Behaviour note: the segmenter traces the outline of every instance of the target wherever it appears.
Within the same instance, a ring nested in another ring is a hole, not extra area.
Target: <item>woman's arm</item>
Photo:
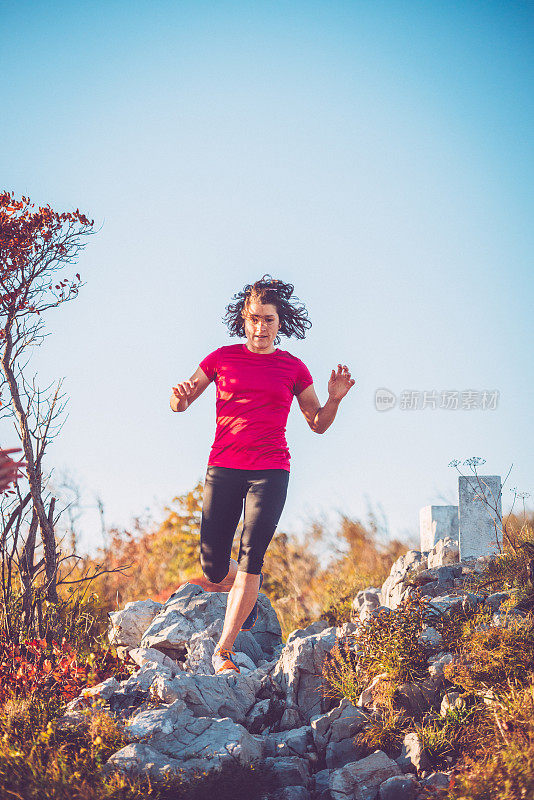
[[[196,371],[189,380],[179,383],[173,387],[173,392],[170,399],[170,405],[173,412],[181,412],[186,410],[192,402],[198,398],[211,382],[199,365]]]
[[[325,405],[321,407],[320,402],[316,394],[313,383],[296,396],[301,410],[312,430],[317,433],[324,433],[330,426],[334,420],[339,405],[341,401],[356,382],[351,377],[348,368],[339,364],[337,374],[333,369],[328,384],[329,397]]]

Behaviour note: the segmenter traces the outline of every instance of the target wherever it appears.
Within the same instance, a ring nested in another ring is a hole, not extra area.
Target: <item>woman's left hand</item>
[[[333,369],[328,384],[328,388],[329,398],[337,402],[339,402],[345,396],[355,383],[355,380],[351,378],[351,374],[346,365],[338,364],[337,372]]]

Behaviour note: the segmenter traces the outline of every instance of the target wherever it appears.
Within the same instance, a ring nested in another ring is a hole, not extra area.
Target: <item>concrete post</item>
[[[458,506],[446,505],[429,505],[420,509],[420,541],[421,551],[428,551],[432,549],[438,540],[448,536],[458,542],[459,528]]]
[[[471,476],[459,476],[459,550],[460,560],[467,558],[475,558],[500,552],[497,542],[502,543],[502,491],[501,476],[489,476],[473,475]]]

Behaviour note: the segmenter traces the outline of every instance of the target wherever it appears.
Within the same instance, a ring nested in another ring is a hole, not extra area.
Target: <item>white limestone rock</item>
[[[221,634],[223,626],[223,618],[216,620],[200,632],[193,634],[189,642],[185,644],[187,654],[184,664],[184,670],[191,674],[200,675],[214,674],[212,663],[212,657]],[[267,672],[276,663],[265,662],[263,652],[255,640],[251,632],[246,631],[239,634],[234,645],[235,659],[238,666],[243,669],[243,673],[256,671],[258,663],[264,662],[263,673]]]
[[[321,619],[315,621],[303,629],[296,629],[289,634],[286,641],[286,645],[291,643],[296,639],[302,639],[314,634],[320,633],[329,627],[327,622]]]
[[[448,664],[453,662],[454,658],[453,654],[449,653],[440,653],[439,657],[435,657],[431,662],[428,669],[429,673],[432,677],[436,677],[443,676],[444,672],[444,667]]]
[[[403,744],[401,754],[395,761],[405,772],[412,771],[420,772],[429,768],[430,764],[425,753],[418,735],[416,732],[410,732],[404,736]]]
[[[182,700],[178,699],[169,705],[164,705],[137,713],[126,722],[125,727],[125,736],[128,741],[135,741],[151,737],[156,733],[161,734],[171,734],[175,727],[190,715],[185,704]]]
[[[224,619],[226,604],[226,594],[215,592],[205,592],[201,587],[191,584],[186,584],[165,603],[144,633],[142,646],[147,648],[155,646],[165,648],[166,650],[181,649],[188,643],[193,635],[205,631],[215,620]]]
[[[133,601],[126,604],[123,610],[109,613],[110,625],[108,636],[110,643],[122,647],[138,647],[145,632],[161,609],[161,604],[149,599],[142,601]]]
[[[465,700],[461,696],[459,692],[452,691],[445,694],[442,700],[440,708],[440,716],[446,716],[448,711],[451,709],[457,709],[465,707]]]
[[[108,776],[116,771],[134,777],[144,774],[148,776],[156,783],[165,780],[167,776],[176,776],[185,771],[181,762],[168,756],[156,751],[144,743],[134,742],[122,748],[111,756],[103,767],[103,773]]]
[[[168,654],[174,650],[182,651],[184,647],[191,644],[193,635],[205,633],[214,623],[224,620],[228,594],[219,592],[207,592],[198,586],[187,583],[171,597],[154,618],[144,634],[142,642],[142,647],[158,647]],[[275,649],[282,641],[280,625],[274,609],[266,596],[260,592],[258,599],[258,618],[254,628],[254,636],[249,632],[241,632],[236,639],[235,650],[244,652],[256,663],[263,659],[271,657]],[[251,651],[240,647],[240,639],[248,640]],[[190,658],[192,649],[188,648]]]
[[[268,716],[271,709],[272,699],[270,698],[266,698],[256,703],[249,711],[243,724],[244,724],[251,733],[260,733],[268,727]]]
[[[97,698],[108,701],[112,695],[120,689],[121,684],[113,677],[111,677],[97,685],[92,687],[88,687],[82,690],[81,695],[83,697]]]
[[[269,757],[265,759],[265,764],[271,771],[275,788],[282,789],[289,786],[303,786],[307,788],[310,784],[310,766],[308,760],[295,756],[277,758]]]
[[[379,599],[380,604],[392,609],[396,608],[409,591],[409,587],[405,586],[404,582],[409,570],[419,570],[426,569],[428,564],[426,555],[417,550],[410,550],[404,555],[399,557],[391,567],[390,574],[386,579],[380,590]]]
[[[381,673],[373,678],[371,682],[364,688],[357,702],[357,706],[361,708],[365,707],[370,708],[374,708],[374,690],[381,680],[388,678],[388,673]]]
[[[160,665],[173,674],[183,671],[183,664],[171,658],[160,651],[153,648],[143,648],[139,647],[129,651],[129,655],[135,663],[142,667],[148,664],[152,666],[156,664]]]
[[[445,790],[449,789],[450,779],[452,772],[447,772],[435,771],[426,776],[421,782],[424,787],[428,787]]]
[[[335,628],[327,628],[321,632],[304,638],[295,638],[283,648],[276,666],[272,674],[273,680],[285,695],[288,708],[297,708],[303,722],[308,724],[312,716],[322,713],[327,710],[325,700],[322,695],[324,681],[322,677],[322,668],[325,656],[332,648],[336,641],[336,633]]]
[[[310,726],[303,726],[297,729],[268,734],[263,737],[265,742],[266,750],[266,756],[271,757],[305,757],[308,751],[308,745],[312,742],[311,730]]]
[[[358,592],[352,603],[351,612],[352,619],[360,622],[364,622],[370,617],[372,612],[380,606],[380,597],[381,589],[374,587],[369,587]]]
[[[340,741],[348,738],[352,738],[363,726],[368,720],[368,715],[361,710],[351,705],[348,701],[344,700],[341,704],[341,710],[339,716],[333,720],[330,729],[330,735],[326,737],[330,743]]]
[[[246,653],[236,651],[235,658],[235,662],[240,669],[242,673],[249,673],[255,670],[256,666],[255,664]]]
[[[359,745],[351,738],[347,738],[339,741],[330,741],[327,746],[325,756],[326,764],[327,768],[331,770],[338,769],[343,766],[359,759],[365,753],[365,748]]]
[[[411,714],[422,714],[435,707],[441,702],[441,691],[443,684],[443,679],[439,676],[435,677],[430,677],[422,681],[413,681],[398,685],[395,690],[396,701]]]
[[[330,770],[324,769],[314,774],[314,796],[315,800],[331,800],[331,796],[329,788],[329,784]]]
[[[134,748],[130,745],[120,750],[108,760],[109,769],[114,767],[128,771],[133,774],[148,772],[156,779],[166,772],[176,771],[178,767],[186,773],[197,770],[207,771],[221,767],[225,762],[238,760],[240,764],[249,764],[262,759],[264,755],[264,744],[261,738],[252,735],[242,726],[228,718],[214,719],[207,717],[194,717],[180,699],[168,706],[143,711],[131,718],[126,728],[126,735],[131,741],[142,740],[142,744],[150,748],[149,758],[143,748]],[[150,763],[156,764],[154,769]]]
[[[136,692],[147,692],[155,679],[158,675],[166,675],[172,678],[173,672],[157,662],[147,662],[134,673],[125,681],[121,683],[121,690],[127,693]]]
[[[190,673],[196,675],[205,675],[214,674],[212,662],[212,657],[221,634],[223,626],[223,619],[219,618],[199,632],[192,634],[190,640],[186,643],[187,655],[184,665],[185,670]]]
[[[449,537],[437,541],[435,546],[428,552],[423,552],[412,550],[397,559],[392,566],[389,575],[381,588],[379,595],[380,604],[391,609],[396,609],[400,602],[410,594],[410,582],[421,583],[425,582],[423,575],[425,571],[433,568],[457,564],[459,560],[458,542]]]
[[[460,594],[458,595],[441,595],[430,600],[430,605],[439,612],[440,616],[448,613],[453,608],[457,606],[461,606],[466,596],[465,594]]]
[[[379,800],[415,800],[419,791],[420,786],[416,778],[412,775],[403,775],[389,778],[381,784],[379,791]]]
[[[497,611],[504,602],[508,601],[511,595],[511,592],[496,592],[489,596],[485,600],[485,604],[496,611]]]
[[[442,635],[433,627],[424,624],[422,632],[418,638],[420,643],[424,644],[430,647],[436,648],[440,647],[443,641]]]
[[[287,706],[283,713],[278,726],[281,731],[292,730],[302,726],[303,720],[298,708],[295,706]]]
[[[515,629],[524,626],[530,627],[532,621],[520,614],[509,611],[505,613],[494,613],[492,616],[492,627],[501,627]]]
[[[66,713],[55,722],[55,730],[59,732],[70,732],[74,731],[81,732],[86,732],[90,725],[91,718],[96,715],[100,715],[106,712],[98,705],[79,707],[74,708],[71,702],[66,710]]]
[[[336,627],[336,634],[338,638],[344,638],[352,635],[358,632],[359,628],[360,627],[358,623],[347,621]],[[358,647],[353,645],[351,649],[357,651]],[[378,605],[377,608],[381,608]]]
[[[307,788],[303,786],[287,786],[278,792],[273,800],[310,800],[311,796]]]
[[[446,537],[438,540],[433,548],[428,553],[428,568],[442,566],[446,566],[458,563],[459,559],[459,545],[458,541],[450,537]]]
[[[178,700],[182,701],[194,716],[230,717],[234,722],[243,723],[256,701],[255,690],[259,689],[259,682],[256,683],[247,676],[227,674],[219,675],[193,675],[182,673],[173,677],[157,675],[150,688],[151,696],[154,700],[168,704]]]
[[[348,764],[331,772],[329,785],[332,800],[375,800],[380,786],[385,781],[393,776],[402,774],[397,764],[382,751],[378,750],[369,756]]]
[[[324,753],[329,742],[337,742],[354,736],[368,720],[368,714],[352,705],[348,699],[344,698],[339,705],[323,715],[313,717],[311,721],[312,734],[318,753]]]

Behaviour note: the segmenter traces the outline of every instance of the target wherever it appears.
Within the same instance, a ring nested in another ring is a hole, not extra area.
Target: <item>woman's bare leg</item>
[[[233,585],[229,592],[223,630],[216,649],[222,648],[231,650],[243,623],[251,611],[258,597],[260,576],[246,573],[238,570],[233,580]]]

